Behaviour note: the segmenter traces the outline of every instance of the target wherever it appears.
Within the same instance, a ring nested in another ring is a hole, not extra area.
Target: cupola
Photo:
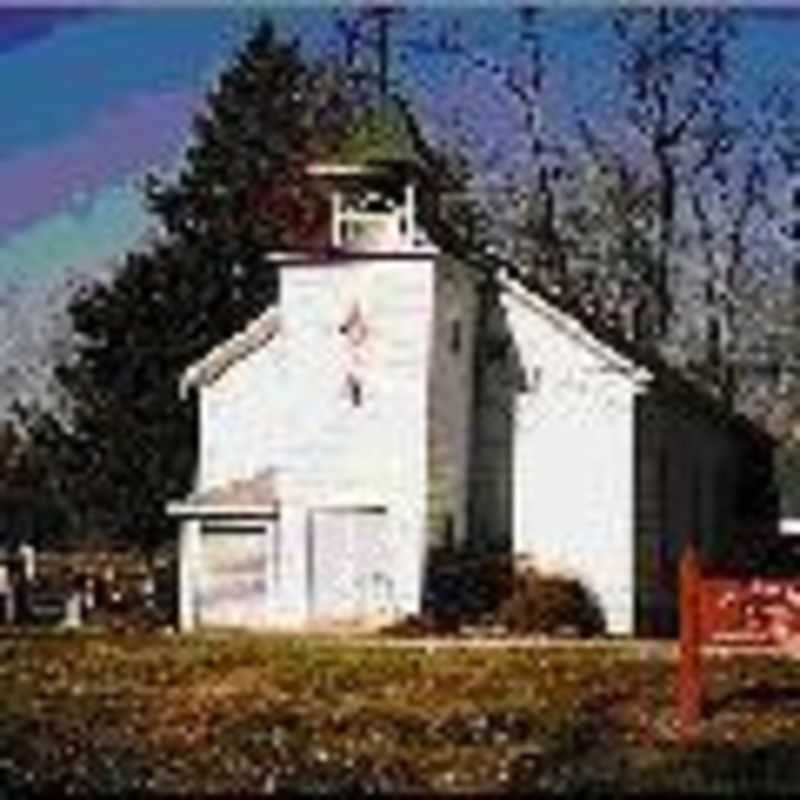
[[[425,241],[418,227],[416,216],[416,191],[419,162],[415,149],[410,116],[402,106],[387,101],[363,114],[339,144],[338,148],[326,162],[311,165],[308,170],[311,175],[326,182],[330,199],[330,245],[333,249],[357,252],[399,252],[411,250]]]

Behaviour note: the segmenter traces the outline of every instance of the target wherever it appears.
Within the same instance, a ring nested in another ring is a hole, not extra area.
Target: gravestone
[[[23,578],[29,585],[35,580],[36,566],[35,548],[31,545],[23,542],[19,546],[18,551],[22,564],[22,572]]]
[[[2,603],[3,623],[12,625],[15,621],[15,605],[14,588],[11,580],[10,569],[7,564],[0,564],[0,603]]]
[[[64,611],[63,627],[69,629],[75,629],[80,628],[82,623],[81,604],[81,594],[77,591],[72,591],[67,598]]]

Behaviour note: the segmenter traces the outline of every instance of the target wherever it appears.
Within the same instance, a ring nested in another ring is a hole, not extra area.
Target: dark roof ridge
[[[716,396],[685,371],[669,363],[654,348],[644,346],[628,337],[621,331],[605,324],[600,320],[591,316],[565,293],[555,292],[542,284],[534,275],[524,273],[514,264],[498,255],[485,252],[468,256],[459,256],[470,268],[476,268],[489,280],[493,280],[495,275],[503,271],[524,290],[534,293],[542,300],[575,320],[585,328],[588,333],[602,343],[630,359],[634,363],[651,371],[657,383],[664,389],[678,396],[713,417],[722,424],[774,443],[774,437],[763,427]]]

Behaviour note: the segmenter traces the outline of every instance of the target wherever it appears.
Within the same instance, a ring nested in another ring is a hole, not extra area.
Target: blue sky
[[[202,106],[203,94],[261,12],[254,9],[220,8],[93,10],[0,9],[0,105],[4,110],[0,131],[0,340],[17,341],[22,348],[0,348],[0,376],[10,360],[24,358],[25,344],[18,319],[46,312],[61,279],[72,272],[100,273],[142,239],[151,224],[142,205],[142,180],[149,169],[170,173],[180,161],[193,112]],[[548,44],[554,79],[565,111],[577,103],[604,106],[612,72],[596,12],[572,10],[564,13],[550,9],[560,23]],[[424,108],[446,116],[457,99],[499,149],[509,147],[498,120],[504,118],[502,103],[484,76],[470,78],[446,70],[440,59],[417,56],[398,65],[399,74],[419,89]],[[738,46],[737,63],[753,88],[767,74],[789,69],[800,76],[800,15],[786,11],[752,14]],[[331,7],[268,8],[280,30],[305,36],[316,46],[332,43]],[[472,43],[489,53],[509,47],[508,8],[499,13],[485,7],[468,12],[456,6],[450,9],[462,17]]]
[[[106,11],[29,9],[0,11],[0,107],[6,109],[0,129],[0,279],[31,280],[71,266],[84,269],[120,254],[143,234],[148,224],[141,201],[141,180],[147,169],[171,170],[181,154],[192,113],[202,103],[202,94],[241,39],[257,12],[212,8]],[[573,11],[561,15],[560,33],[549,44],[554,73],[570,100],[603,105],[609,70],[594,68],[604,60],[603,38],[594,13]],[[755,78],[800,62],[796,41],[800,28],[792,13],[757,14],[758,24],[747,25],[740,61]],[[505,46],[509,33],[507,16],[482,7],[464,16],[473,42],[488,51]],[[329,35],[330,9],[303,8],[293,13],[272,9],[283,30],[314,35],[318,41]],[[427,59],[422,83],[432,95],[439,77],[433,59]]]
[[[6,111],[0,130],[0,276],[26,281],[48,276],[68,266],[85,268],[113,257],[140,237],[146,224],[140,193],[141,178],[149,168],[170,168],[181,152],[193,108],[198,106],[203,89],[235,45],[240,18],[227,12],[160,11],[68,14],[31,11],[12,14],[9,26],[4,20],[5,12],[0,12],[0,103]]]

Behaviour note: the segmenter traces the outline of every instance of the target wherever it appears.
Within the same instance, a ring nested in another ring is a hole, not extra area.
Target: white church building
[[[419,225],[414,174],[393,163],[322,164],[312,169],[330,193],[329,241],[323,246],[270,255],[279,269],[279,301],[186,370],[179,390],[199,404],[197,483],[189,496],[169,504],[167,512],[180,522],[180,627],[314,628],[335,625],[376,625],[422,611],[428,554],[437,547],[503,549],[530,557],[539,568],[577,576],[598,595],[612,633],[666,632],[675,625],[675,569],[681,543],[692,534],[711,550],[725,552],[727,532],[765,514],[757,498],[768,495],[770,442],[744,421],[727,413],[668,370],[642,360],[591,331],[591,327],[502,270],[489,282],[484,271],[434,247]]]

